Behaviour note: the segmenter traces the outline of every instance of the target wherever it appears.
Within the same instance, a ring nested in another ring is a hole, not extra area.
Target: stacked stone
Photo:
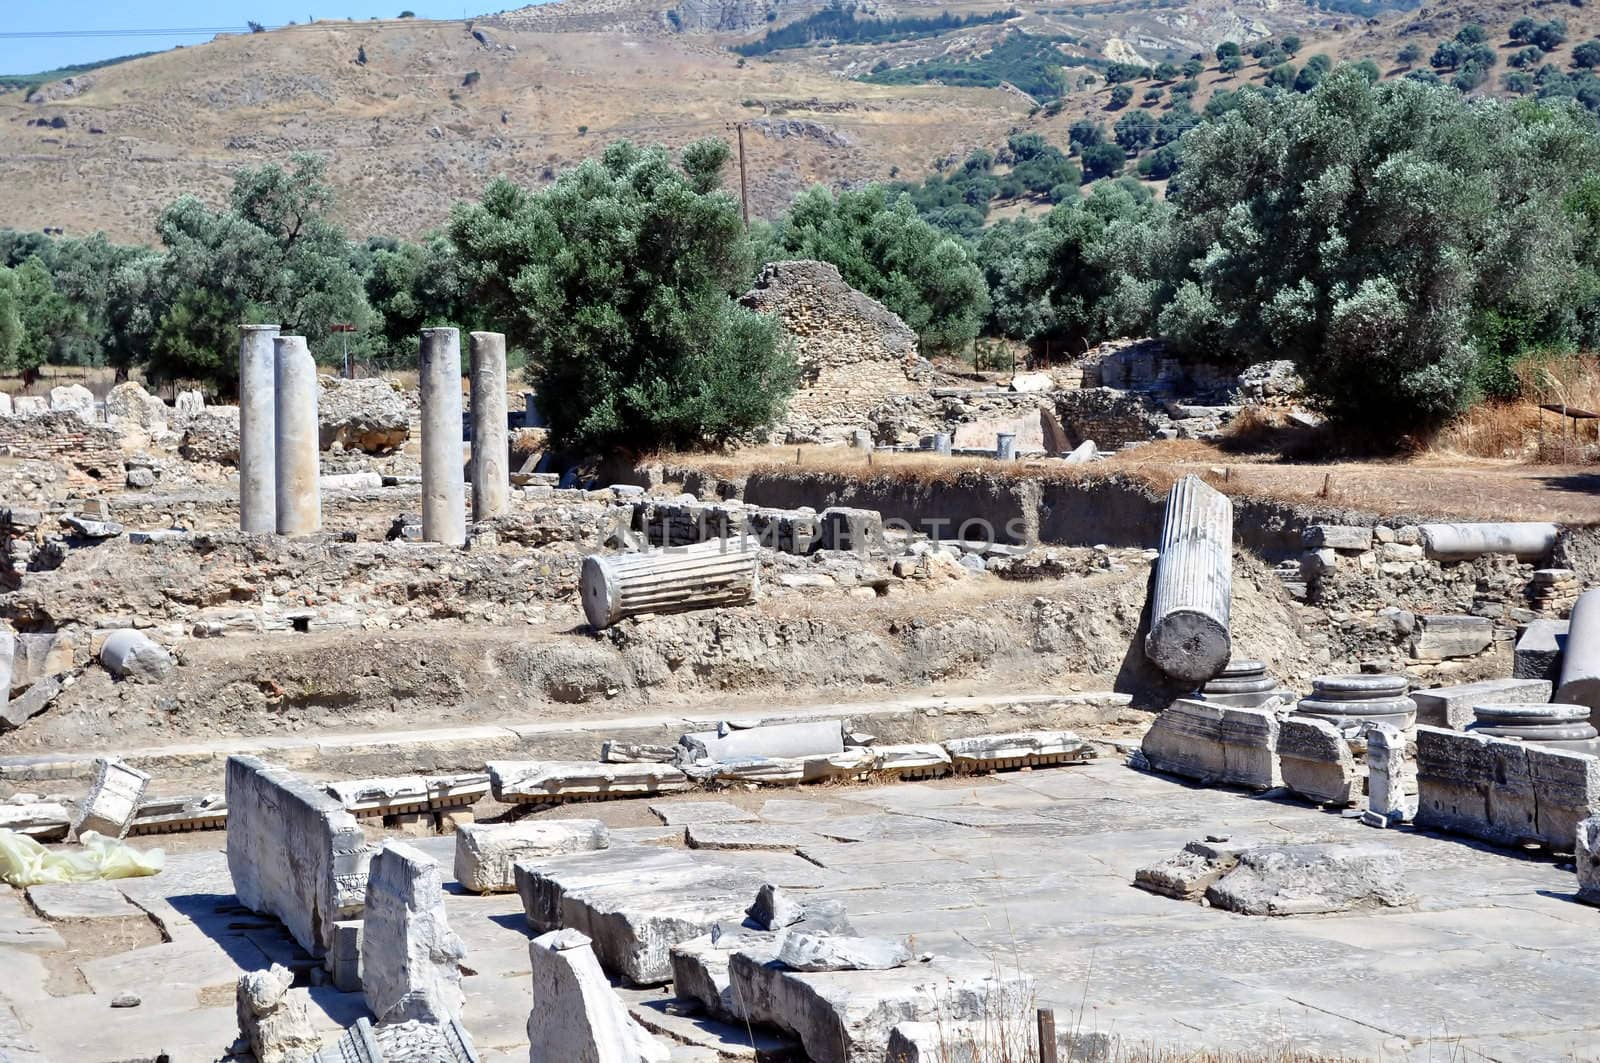
[[[1416,703],[1407,695],[1408,684],[1405,676],[1357,674],[1315,677],[1312,696],[1299,700],[1295,715],[1321,719],[1339,725],[1343,722],[1362,722],[1386,724],[1401,731],[1415,726],[1417,709]]]
[[[1580,585],[1575,572],[1569,569],[1540,569],[1535,571],[1527,592],[1530,608],[1537,613],[1558,617],[1566,615],[1576,602],[1580,591]]]
[[[1475,705],[1476,721],[1466,729],[1497,738],[1515,738],[1527,743],[1600,757],[1600,734],[1590,722],[1590,711],[1587,706],[1555,703],[1542,704]]]
[[[1265,664],[1259,661],[1243,658],[1234,658],[1226,664],[1218,676],[1206,682],[1200,693],[1204,701],[1235,707],[1253,708],[1261,706],[1280,692],[1279,682],[1267,673]]]

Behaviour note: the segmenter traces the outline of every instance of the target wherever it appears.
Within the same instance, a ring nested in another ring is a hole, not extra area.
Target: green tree
[[[1419,44],[1412,42],[1404,46],[1399,52],[1397,58],[1401,64],[1408,67],[1413,66],[1422,60],[1425,54],[1424,50]]]
[[[1294,87],[1298,74],[1294,64],[1285,62],[1272,68],[1267,77],[1267,84],[1278,88],[1287,89]]]
[[[0,368],[11,372],[17,368],[17,354],[21,347],[23,336],[23,326],[21,318],[19,285],[13,269],[0,265]]]
[[[1242,53],[1239,44],[1231,39],[1218,44],[1215,50],[1215,56],[1219,62],[1225,60],[1230,57],[1238,57]]]
[[[1120,109],[1126,107],[1133,97],[1134,91],[1131,86],[1124,84],[1118,84],[1112,88],[1108,105],[1108,109]]]
[[[547,401],[545,410],[556,445],[594,450],[693,446],[730,442],[768,425],[779,415],[795,381],[795,366],[775,319],[740,306],[733,296],[752,272],[751,248],[742,228],[738,203],[697,166],[726,155],[702,146],[686,153],[685,166],[675,166],[665,150],[617,142],[536,193],[497,178],[479,203],[457,205],[448,230],[477,310],[530,355],[529,377]]]
[[[1152,143],[1155,136],[1157,124],[1150,114],[1141,110],[1131,112],[1120,119],[1115,126],[1115,135],[1117,143],[1130,153],[1136,153]]]
[[[1574,66],[1586,69],[1592,69],[1600,66],[1600,39],[1592,39],[1588,41],[1578,45],[1573,49],[1572,60]]]
[[[775,224],[765,257],[810,258],[833,263],[846,282],[884,303],[918,333],[925,354],[952,353],[966,347],[977,334],[990,309],[982,274],[965,243],[936,229],[919,216],[909,197],[892,195],[880,185],[835,193],[816,185],[797,197],[788,215]]]
[[[1126,164],[1126,155],[1122,147],[1113,143],[1101,143],[1085,148],[1082,153],[1083,173],[1085,181],[1095,181],[1103,178],[1116,176],[1121,174]]]

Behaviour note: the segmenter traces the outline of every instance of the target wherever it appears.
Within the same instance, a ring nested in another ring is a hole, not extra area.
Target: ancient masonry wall
[[[109,484],[120,486],[124,475],[123,457],[118,433],[110,427],[88,423],[74,413],[54,412],[28,418],[0,416],[0,455],[23,460],[49,461],[64,464],[71,473]]]

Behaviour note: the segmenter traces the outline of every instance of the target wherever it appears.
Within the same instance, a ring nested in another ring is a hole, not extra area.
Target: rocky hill
[[[1372,20],[1348,12],[1373,0],[1036,0],[994,20],[1004,0],[867,0],[857,11],[880,18],[981,14],[991,21],[899,40],[775,50],[743,59],[729,50],[820,10],[820,0],[562,0],[469,21],[319,22],[206,43],[111,65],[33,90],[0,94],[0,226],[106,232],[117,239],[150,241],[159,209],[186,191],[217,201],[237,167],[307,150],[326,155],[352,233],[412,235],[443,222],[456,199],[475,196],[495,174],[536,185],[620,137],[679,146],[703,135],[731,136],[735,123],[745,122],[752,214],[773,215],[808,183],[847,184],[924,174],[938,161],[999,144],[1014,130],[1036,130],[1063,144],[1066,125],[1085,114],[1115,122],[1104,83],[1073,89],[1059,107],[1045,108],[1016,87],[867,84],[854,78],[931,59],[979,56],[1018,32],[1050,40],[1075,80],[1088,72],[1071,64],[1181,61],[1222,41],[1299,35],[1302,58],[1321,51],[1340,59],[1375,58],[1389,77],[1406,73],[1394,58],[1405,42],[1431,47],[1467,21],[1482,21],[1509,56],[1504,29],[1522,14],[1571,22],[1570,41],[1550,61],[1567,63],[1572,45],[1594,35],[1600,12],[1561,0],[1471,0],[1412,8],[1412,0],[1377,0],[1388,9]],[[1266,78],[1256,65],[1225,77],[1212,65],[1198,80],[1197,107],[1215,91]]]

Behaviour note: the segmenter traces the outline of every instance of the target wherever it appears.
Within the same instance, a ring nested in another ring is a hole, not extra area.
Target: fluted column
[[[276,529],[279,534],[295,536],[313,533],[321,528],[319,461],[318,384],[316,366],[303,336],[280,336],[275,339],[274,408]]]
[[[275,342],[280,330],[280,325],[241,325],[239,365],[239,518],[241,531],[252,533],[272,533],[276,530],[275,419]]]
[[[759,588],[759,563],[757,543],[752,539],[721,539],[693,546],[619,555],[590,555],[583,560],[579,589],[588,621],[595,630],[606,628],[626,617],[646,613],[667,613],[719,606],[747,604],[756,598]]]
[[[466,533],[459,332],[454,328],[430,328],[422,330],[420,352],[422,533],[424,540],[459,546],[465,543]]]
[[[508,505],[509,489],[505,338],[503,334],[488,332],[471,332],[470,338],[471,438],[471,466],[473,520],[483,520],[504,514]]]
[[[1171,678],[1201,684],[1218,675],[1228,662],[1231,650],[1230,636],[1232,511],[1230,500],[1191,474],[1174,485],[1167,503],[1151,611],[1151,626],[1144,645],[1147,657]]]
[[[1571,612],[1568,632],[1561,660],[1560,682],[1554,697],[1555,702],[1583,705],[1591,710],[1590,721],[1600,728],[1600,589],[1593,589],[1581,594]]]

